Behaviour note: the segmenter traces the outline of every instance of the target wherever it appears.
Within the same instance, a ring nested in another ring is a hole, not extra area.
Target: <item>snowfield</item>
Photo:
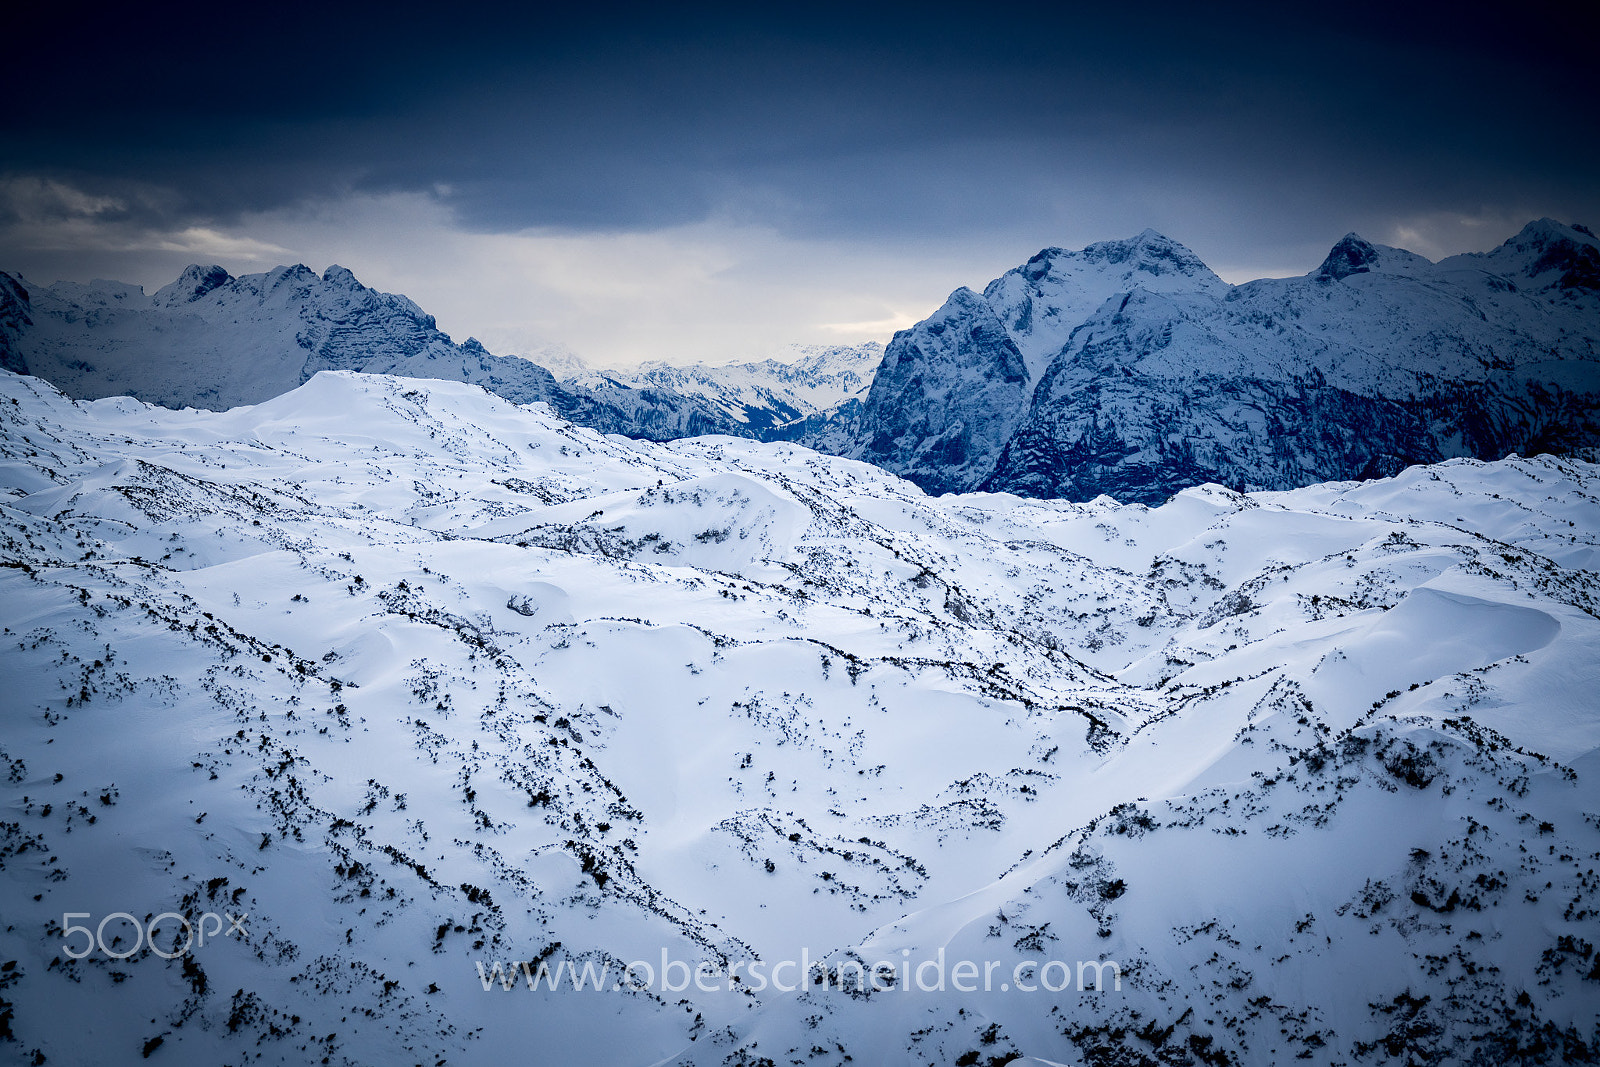
[[[467,384],[337,371],[252,408],[169,411],[124,398],[74,402],[37,378],[0,373],[0,1055],[15,1063],[659,1064],[663,1065],[1588,1063],[1600,1047],[1600,465],[1550,456],[1412,466],[1390,479],[1246,494],[1204,484],[1155,507],[975,494],[934,497],[878,468],[791,445],[712,436],[658,444],[599,434]],[[583,991],[528,988],[537,968],[619,968],[666,959],[742,980]],[[179,915],[207,935],[185,947]]]

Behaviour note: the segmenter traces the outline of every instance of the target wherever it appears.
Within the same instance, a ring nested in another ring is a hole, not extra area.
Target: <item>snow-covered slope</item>
[[[1600,443],[1600,244],[1587,230],[1540,219],[1492,253],[1454,257],[1440,263],[1348,235],[1310,275],[1227,286],[1183,247],[1151,232],[1069,253],[1050,249],[989,285],[981,298],[963,288],[933,317],[892,340],[847,454],[878,463],[934,491],[1003,490],[1031,496],[1088,499],[1101,493],[1152,504],[1187,486],[1212,480],[1238,488],[1288,488],[1321,480],[1366,477],[1452,456],[1488,457]]]
[[[0,373],[0,1055],[16,1062],[401,1063],[803,1064],[1578,1062],[1600,1046],[1596,919],[1600,912],[1600,466],[1575,459],[1454,460],[1378,481],[1249,494],[1203,485],[1158,508],[975,495],[934,498],[874,467],[785,444],[712,437],[660,446],[603,436],[464,384],[330,372],[264,404],[222,412],[160,410],[121,398],[74,404],[38,379]],[[555,993],[526,987],[539,965],[617,966],[651,963],[649,988]],[[163,913],[249,917],[185,951],[172,915],[153,949],[132,932]],[[818,961],[847,986],[794,988],[792,960]],[[738,965],[741,982],[683,980],[694,965]],[[892,967],[874,992],[851,961]],[[72,959],[102,922],[106,948]],[[1089,991],[1078,963],[1110,964]]]

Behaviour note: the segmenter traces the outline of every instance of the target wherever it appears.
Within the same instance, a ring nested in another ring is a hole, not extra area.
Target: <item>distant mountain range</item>
[[[860,410],[885,347],[876,341],[847,346],[788,345],[780,358],[724,365],[695,364],[683,367],[653,360],[632,371],[594,370],[569,355],[555,369],[567,387],[600,391],[616,386],[684,398],[702,404],[748,432],[733,434],[765,440],[790,440],[816,433],[817,426],[845,421]]]
[[[896,335],[884,351],[873,345],[794,348],[793,358],[715,367],[648,364],[632,372],[600,372],[562,358],[560,379],[530,359],[493,355],[474,339],[456,344],[410,299],[369,289],[337,265],[320,276],[301,265],[235,278],[220,267],[193,266],[154,295],[115,281],[39,287],[0,273],[0,366],[47,379],[75,398],[127,395],[172,407],[226,408],[265,401],[332,369],[471,382],[517,403],[545,402],[561,417],[601,430],[656,441],[711,434],[793,442],[880,465],[935,493],[981,490],[1082,500],[1104,493],[1125,501],[1155,503],[1188,486],[1213,481],[1236,489],[1283,489],[1329,480],[1368,478],[1451,457],[1492,458],[1600,445],[1600,244],[1588,228],[1542,219],[1491,252],[1455,256],[1438,263],[1348,234],[1314,272],[1229,286],[1185,247],[1153,231],[1072,251],[1048,248],[976,293],[963,286],[931,317]]]

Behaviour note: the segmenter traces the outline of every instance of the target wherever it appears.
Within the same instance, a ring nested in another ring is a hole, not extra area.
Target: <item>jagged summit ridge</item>
[[[152,296],[120,283],[60,284],[30,290],[31,323],[8,344],[16,363],[85,399],[125,393],[168,405],[220,408],[260,402],[299,385],[323,368],[403,372],[436,377],[465,375],[480,360],[437,329],[436,321],[409,299],[364,287],[348,269],[334,265],[319,275],[303,264],[284,265],[262,273],[232,277],[220,266],[194,264]],[[527,402],[556,396],[549,375],[526,361],[504,364],[501,376],[517,399]]]
[[[984,287],[984,298],[1004,322],[1027,363],[1030,381],[1036,382],[1048,363],[1067,341],[1072,331],[1108,299],[1138,289],[1159,292],[1224,292],[1229,288],[1190,249],[1150,229],[1126,240],[1101,242],[1075,252],[1050,247]]]
[[[1149,228],[1129,239],[1096,243],[1076,251],[1048,247],[985,287],[981,295],[962,286],[926,321],[895,335],[845,451],[850,456],[883,465],[936,492],[976,488],[1018,426],[1029,398],[1048,367],[1086,321],[1110,303],[1138,290],[1181,295],[1225,293],[1230,288],[1188,248]]]
[[[1155,276],[1175,273],[1190,277],[1211,275],[1210,268],[1192,251],[1180,243],[1150,228],[1129,239],[1096,243],[1086,246],[1077,256],[1090,263],[1129,263],[1137,270]]]
[[[330,266],[323,272],[322,279],[326,282],[342,286],[351,289],[364,288],[348,268],[335,264]]]
[[[1407,250],[1373,243],[1352,231],[1335,244],[1323,262],[1311,275],[1321,281],[1339,281],[1355,275],[1379,272],[1417,276],[1425,276],[1434,270],[1435,264],[1425,258]]]

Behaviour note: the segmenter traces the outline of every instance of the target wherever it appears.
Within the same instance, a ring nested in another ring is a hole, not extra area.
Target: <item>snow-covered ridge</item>
[[[785,444],[709,438],[660,445],[601,435],[467,384],[334,372],[252,408],[171,411],[120,398],[74,403],[40,380],[0,372],[0,1046],[19,1062],[206,1062],[748,1064],[1198,1063],[1575,1062],[1594,1057],[1600,789],[1600,466],[1577,458],[1457,459],[1373,481],[1250,494],[1202,485],[1157,508],[975,494],[934,498],[875,467]],[[1118,961],[1120,987],[1062,992],[780,989],[751,979],[805,953],[833,970],[888,960],[897,978],[943,957],[1059,985],[1041,961]],[[516,963],[659,964],[661,957],[740,968],[740,991],[529,992]],[[248,915],[247,933],[180,950],[174,918],[156,948],[132,946],[132,923],[163,913]],[[105,926],[110,951],[74,961],[83,924]],[[476,964],[510,966],[507,990]]]

